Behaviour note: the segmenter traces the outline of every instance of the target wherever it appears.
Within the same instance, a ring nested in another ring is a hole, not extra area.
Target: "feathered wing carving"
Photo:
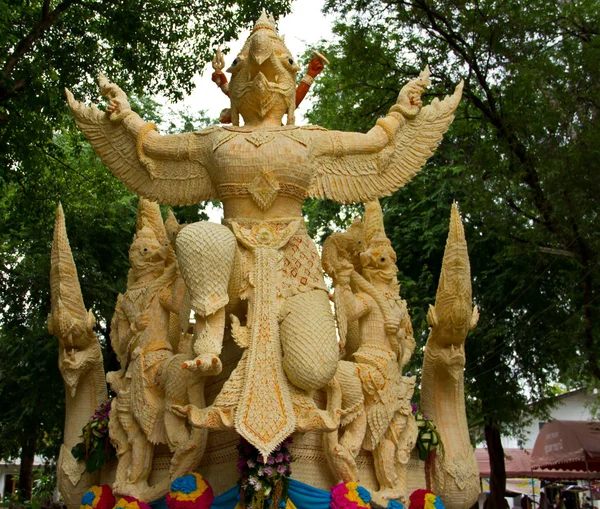
[[[389,195],[405,185],[415,176],[435,150],[454,118],[454,112],[462,97],[463,81],[456,88],[455,93],[441,101],[436,98],[428,105],[422,108],[414,119],[406,119],[394,137],[384,149],[374,153],[349,154],[345,153],[317,156],[308,195],[315,198],[326,198],[343,203],[365,202]],[[330,133],[334,138],[336,133]]]
[[[147,159],[145,164],[139,159],[136,136],[127,130],[123,122],[114,122],[109,119],[107,114],[93,105],[89,107],[75,100],[70,91],[66,90],[67,100],[76,122],[98,155],[114,175],[122,181],[130,190],[143,197],[162,204],[175,205],[192,205],[208,199],[217,199],[217,193],[209,178],[208,172],[201,161],[171,157]],[[202,132],[169,135],[169,154],[189,154],[190,145],[202,136]]]

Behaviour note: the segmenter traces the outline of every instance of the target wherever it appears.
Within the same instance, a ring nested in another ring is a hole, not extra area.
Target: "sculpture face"
[[[361,265],[362,265],[364,276],[377,274],[387,279],[395,277],[397,273],[396,259],[396,253],[387,239],[384,234],[376,233],[373,237],[366,251],[360,254]]]
[[[129,253],[129,257],[132,268],[137,273],[148,273],[163,268],[168,254],[169,245],[161,245],[153,231],[145,225],[135,237],[134,241],[131,246]]]
[[[288,125],[292,122],[295,105],[296,73],[300,69],[277,32],[274,22],[262,13],[244,47],[228,70],[232,74],[229,88],[233,111],[242,115],[246,124],[256,125],[267,119],[271,120],[275,123],[281,123],[284,114],[288,113]]]

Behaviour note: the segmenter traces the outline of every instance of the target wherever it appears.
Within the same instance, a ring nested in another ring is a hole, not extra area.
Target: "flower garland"
[[[289,448],[293,438],[289,437],[272,452],[265,460],[257,449],[241,437],[237,448],[239,455],[237,470],[241,474],[238,484],[240,488],[240,509],[262,509],[267,503],[271,509],[278,509],[286,506],[288,500],[289,480],[292,459]]]
[[[109,485],[93,486],[83,494],[81,502],[80,509],[112,509],[115,505],[115,498]]]
[[[85,461],[86,465],[86,471],[91,474],[101,468],[104,464],[112,459],[116,456],[116,451],[109,438],[108,427],[112,398],[100,405],[88,422],[82,430],[82,437],[83,441],[74,446],[71,451],[76,460]]]
[[[330,507],[333,509],[351,509],[364,508],[371,509],[371,496],[368,490],[354,482],[349,482],[347,483],[341,483],[334,485],[331,489],[331,500]]]
[[[215,497],[211,486],[200,474],[194,473],[179,477],[174,480],[170,487],[170,490],[166,497],[166,504],[169,509],[209,509]]]
[[[432,491],[428,490],[419,489],[414,491],[409,498],[409,509],[445,509],[440,497],[436,496]]]
[[[440,436],[433,421],[421,412],[417,405],[413,403],[412,405],[412,410],[418,429],[418,434],[416,444],[419,456],[422,461],[426,461],[430,453],[436,449],[437,447],[442,445]]]

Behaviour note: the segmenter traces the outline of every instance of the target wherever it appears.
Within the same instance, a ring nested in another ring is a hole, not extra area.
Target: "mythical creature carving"
[[[346,411],[343,433],[338,442],[336,432],[326,434],[324,444],[335,475],[343,481],[358,481],[354,459],[361,448],[372,452],[379,490],[372,495],[384,506],[392,499],[407,500],[406,486],[407,464],[416,440],[417,430],[410,404],[416,378],[402,376],[402,369],[411,357],[415,347],[406,302],[400,298],[395,253],[384,231],[381,207],[378,201],[365,203],[365,213],[361,224],[354,223],[347,233],[334,236],[326,241],[323,251],[324,267],[333,278],[335,290],[336,316],[339,324],[358,322],[358,348],[352,354],[354,362],[341,360],[336,377],[340,383],[342,391],[342,405]],[[342,332],[350,327],[340,327],[341,342],[345,344],[345,337]],[[362,409],[359,405],[360,395],[364,401]]]
[[[118,465],[113,490],[119,494],[133,496],[140,499],[153,500],[164,493],[173,479],[198,467],[206,442],[206,430],[188,429],[185,419],[171,411],[171,406],[191,403],[204,407],[204,377],[217,372],[216,357],[191,360],[193,356],[191,338],[184,334],[188,330],[189,309],[183,305],[185,287],[177,265],[175,254],[157,204],[140,198],[138,209],[137,231],[129,252],[131,266],[126,293],[119,296],[111,325],[111,343],[121,365],[121,371],[107,373],[107,379],[117,396],[113,404],[109,428],[111,440],[117,447]],[[153,486],[148,485],[155,444],[166,443],[173,453],[168,476]],[[172,224],[171,230],[177,232],[178,228]],[[194,370],[183,370],[192,365]]]
[[[432,418],[441,436],[443,448],[436,453],[432,478],[432,489],[442,497],[447,509],[459,509],[470,506],[477,498],[479,492],[478,469],[468,432],[464,395],[464,372],[465,358],[464,343],[468,332],[475,327],[479,318],[477,307],[472,308],[472,293],[470,267],[464,231],[457,206],[453,203],[450,221],[450,229],[446,245],[435,305],[430,307],[427,317],[431,330],[426,346],[422,375],[421,406],[425,414]]]
[[[101,348],[93,329],[95,325],[95,319],[91,311],[86,311],[83,300],[76,270],[66,231],[63,209],[60,203],[57,209],[51,255],[51,272],[50,276],[51,298],[51,313],[48,318],[48,331],[59,339],[59,368],[65,382],[66,404],[64,438],[58,461],[58,486],[69,509],[79,507],[82,495],[91,485],[98,482],[99,473],[90,474],[86,472],[84,463],[78,463],[70,450],[80,441],[81,431],[100,404],[107,400],[107,393]]]
[[[338,351],[334,325],[316,247],[307,234],[300,211],[305,197],[327,198],[343,203],[367,201],[389,194],[410,181],[433,152],[451,122],[461,95],[462,83],[452,96],[423,107],[419,96],[429,83],[427,72],[405,85],[391,111],[366,134],[330,131],[317,127],[295,127],[296,74],[299,68],[278,33],[273,20],[263,13],[229,71],[232,75],[228,88],[233,126],[213,127],[199,132],[162,136],[130,109],[125,92],[101,77],[101,92],[110,100],[106,113],[80,104],[67,92],[68,101],[78,125],[111,171],[136,193],[158,202],[173,205],[193,204],[208,199],[221,199],[224,207],[224,228],[219,235],[236,241],[227,259],[232,260],[230,272],[221,275],[222,281],[213,287],[200,288],[185,274],[194,272],[192,265],[220,246],[205,244],[201,252],[185,249],[193,242],[177,245],[181,268],[192,301],[193,309],[203,322],[211,322],[210,336],[217,350],[220,338],[214,339],[215,331],[223,330],[226,315],[220,310],[233,301],[246,300],[246,309],[236,314],[239,336],[246,345],[245,357],[224,390],[229,401],[218,401],[206,411],[191,405],[178,408],[198,427],[231,427],[266,455],[296,429],[334,430],[340,420],[336,408],[328,412],[317,409],[312,400],[313,392],[329,385],[337,369]],[[205,227],[196,227],[197,235],[209,235]]]

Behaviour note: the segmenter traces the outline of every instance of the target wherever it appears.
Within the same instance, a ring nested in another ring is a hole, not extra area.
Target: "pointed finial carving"
[[[51,294],[51,314],[48,321],[49,331],[62,339],[69,335],[73,328],[77,327],[81,333],[92,330],[95,323],[93,315],[89,315],[85,308],[76,269],[66,231],[64,213],[60,202],[57,209],[51,254],[51,272],[50,276]]]
[[[476,307],[472,310],[472,292],[470,266],[464,230],[456,202],[452,206],[449,232],[444,254],[439,284],[437,291],[435,306],[430,306],[428,314],[428,320],[437,341],[443,344],[459,345],[463,343],[469,330],[475,327],[479,315]]]

